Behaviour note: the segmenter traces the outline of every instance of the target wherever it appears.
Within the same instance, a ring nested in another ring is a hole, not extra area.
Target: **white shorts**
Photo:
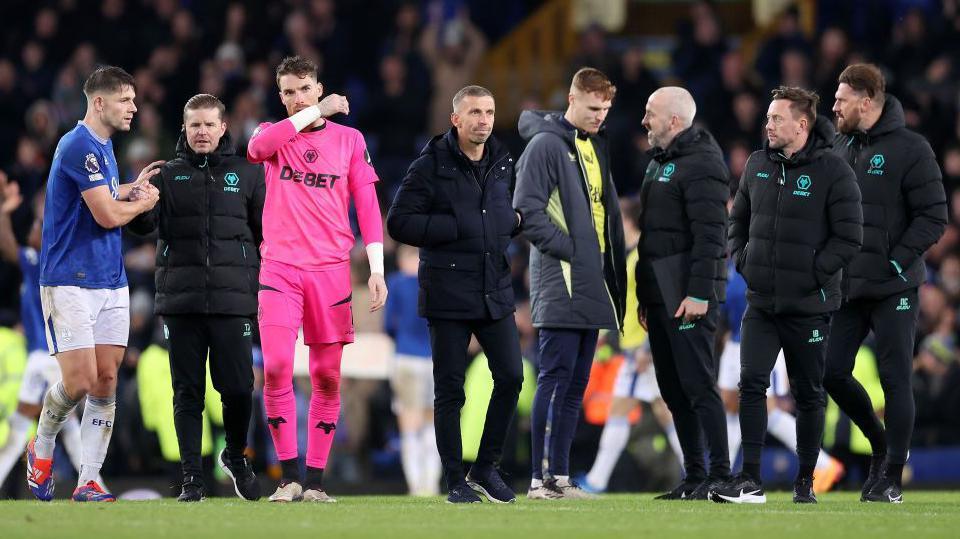
[[[649,403],[660,397],[659,387],[656,378],[655,371],[652,361],[643,373],[637,373],[635,356],[633,351],[626,351],[622,362],[619,368],[613,390],[613,397],[630,398]]]
[[[741,366],[740,359],[741,343],[726,341],[720,360],[718,379],[718,387],[722,390],[736,391],[739,387]],[[777,359],[771,374],[770,384],[767,390],[767,396],[775,396],[782,397],[790,394],[789,381],[782,349],[778,355]]]
[[[399,354],[394,357],[393,370],[391,376],[391,387],[393,391],[393,407],[396,414],[400,409],[409,410],[433,410],[434,404],[433,361],[428,358]]]
[[[41,405],[47,389],[61,380],[61,373],[59,365],[55,358],[42,350],[35,350],[29,354],[20,387],[18,401],[28,404]]]
[[[130,321],[129,302],[129,292],[127,287],[116,289],[90,289],[73,286],[41,286],[41,300],[48,346],[51,355],[79,349],[92,348],[96,345],[114,345],[126,347],[128,341]]]

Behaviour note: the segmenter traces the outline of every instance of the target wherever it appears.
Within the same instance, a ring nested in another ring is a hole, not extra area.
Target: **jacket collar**
[[[185,130],[182,128],[176,146],[176,153],[177,157],[188,161],[192,166],[200,168],[207,166],[218,166],[223,159],[235,154],[235,149],[229,131],[225,132],[221,138],[217,147],[214,151],[209,154],[196,154],[186,141]]]

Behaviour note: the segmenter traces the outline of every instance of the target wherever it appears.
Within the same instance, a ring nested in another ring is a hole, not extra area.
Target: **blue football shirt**
[[[57,146],[47,183],[40,263],[40,284],[44,286],[74,286],[97,289],[116,289],[127,285],[121,250],[121,228],[106,229],[100,226],[82,198],[82,191],[106,185],[115,199],[119,196],[119,172],[111,141],[101,139],[81,122],[61,138]]]

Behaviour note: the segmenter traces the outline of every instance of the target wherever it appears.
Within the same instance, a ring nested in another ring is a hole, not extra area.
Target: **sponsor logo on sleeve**
[[[85,157],[84,162],[84,166],[87,171],[91,174],[96,174],[100,172],[100,166],[98,161],[96,155],[92,153],[88,153]]]

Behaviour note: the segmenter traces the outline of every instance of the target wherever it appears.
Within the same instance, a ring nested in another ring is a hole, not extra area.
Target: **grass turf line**
[[[855,493],[822,494],[820,505],[793,505],[789,492],[768,493],[768,504],[754,506],[677,501],[653,502],[651,494],[611,495],[595,501],[529,501],[522,497],[513,505],[476,504],[458,507],[443,503],[443,498],[377,497],[341,497],[338,504],[280,504],[244,502],[235,498],[209,499],[199,504],[180,504],[172,499],[106,504],[79,504],[68,502],[0,501],[0,536],[4,539],[28,538],[41,539],[134,537],[138,539],[199,537],[276,539],[311,536],[330,538],[373,537],[379,539],[482,538],[503,539],[515,537],[525,539],[575,537],[583,539],[598,537],[666,538],[695,537],[699,538],[822,539],[827,537],[920,539],[960,537],[960,491],[907,491],[902,505],[862,504]]]

